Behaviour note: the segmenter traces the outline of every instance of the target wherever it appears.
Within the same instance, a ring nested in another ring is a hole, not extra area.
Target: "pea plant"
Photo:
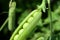
[[[1,15],[6,14],[8,14],[5,20],[5,22],[3,22],[0,28],[1,36],[1,38],[0,39],[3,40],[60,40],[60,7],[59,3],[60,5],[60,0],[55,0],[57,1],[53,0],[34,0],[36,1],[28,0],[9,0],[8,5],[8,9],[7,13],[3,13],[5,12],[1,13]],[[3,38],[4,38],[6,39],[1,39]]]

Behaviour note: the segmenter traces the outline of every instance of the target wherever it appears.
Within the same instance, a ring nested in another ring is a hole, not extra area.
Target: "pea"
[[[20,35],[24,30],[25,29],[21,29],[19,32]]]
[[[38,14],[38,10],[34,15],[33,13],[33,17],[34,17]]]
[[[18,33],[16,36],[15,34],[14,40],[17,40],[19,36]]]
[[[29,24],[30,23],[26,23],[23,25],[23,29],[27,27]]]
[[[30,17],[28,20],[29,23],[33,21],[33,17]]]

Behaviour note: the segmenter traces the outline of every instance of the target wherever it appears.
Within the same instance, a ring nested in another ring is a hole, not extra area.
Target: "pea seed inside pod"
[[[28,20],[29,23],[33,21],[33,17],[30,17]]]
[[[25,29],[21,29],[19,32],[20,35],[24,30]]]
[[[19,36],[18,33],[16,36],[15,34],[14,40],[17,40]]]
[[[34,13],[33,16],[34,18],[38,13],[38,11]]]
[[[23,28],[26,28],[29,24],[30,23],[25,23],[23,26]]]

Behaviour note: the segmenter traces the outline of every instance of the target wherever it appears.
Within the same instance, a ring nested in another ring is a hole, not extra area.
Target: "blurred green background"
[[[16,1],[16,18],[15,16],[16,20],[15,25],[15,30],[19,24],[20,22],[21,24],[22,19],[23,21],[25,17],[32,11],[37,8],[37,5],[41,5],[42,1],[43,0],[13,0]],[[60,40],[60,0],[51,0],[51,12],[52,16],[53,20],[52,18],[53,22],[53,28],[54,32],[52,36],[52,40]],[[7,18],[8,17],[9,5],[10,0],[0,0],[0,28],[4,22]],[[9,40],[9,39],[11,36],[13,32],[9,31],[8,26],[7,28],[8,24],[7,22],[5,26],[0,32],[0,40]],[[43,11],[42,18],[41,17],[42,21],[44,24],[43,24],[43,28],[47,28],[49,28],[49,21],[50,23],[47,11],[47,8],[45,14]],[[37,30],[36,29],[35,33],[40,32],[42,33],[41,30],[39,30],[42,29],[41,24],[42,26],[42,23],[39,23],[38,21]],[[47,4],[46,2],[46,7],[48,7]],[[40,29],[39,29],[38,27],[40,27]],[[32,38],[31,37],[31,39],[32,39]],[[27,40],[28,40],[28,39],[27,38]]]

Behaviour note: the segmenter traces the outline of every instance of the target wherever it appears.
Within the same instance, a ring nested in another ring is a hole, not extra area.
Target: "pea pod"
[[[9,9],[9,15],[8,13],[9,17],[8,15],[9,19],[8,24],[8,28],[11,32],[14,28],[15,24],[15,14],[16,2],[12,2],[11,7]]]
[[[37,9],[31,12],[22,22],[15,31],[10,39],[10,40],[14,40],[14,38],[18,33],[19,37],[18,37],[18,40],[24,40],[30,33],[35,28],[36,24],[40,18],[41,16],[41,9],[39,10]],[[21,29],[24,29],[23,32],[21,34],[19,34],[19,32]],[[21,35],[21,34],[23,34]],[[33,18],[33,19],[32,18]],[[32,19],[32,20],[31,19]],[[29,21],[28,21],[29,20]],[[30,20],[31,20],[31,21]],[[28,25],[27,24],[28,24]],[[27,25],[27,26],[26,26]],[[23,38],[22,38],[23,37]]]
[[[24,30],[22,34],[23,35],[18,35],[21,36],[17,39],[19,40],[23,40],[28,37],[28,35],[32,32],[30,31],[34,31],[33,30],[36,26],[36,24],[38,21],[41,15],[41,13],[39,11],[35,17],[34,16],[32,21],[28,26],[27,25],[25,30],[23,27]]]

